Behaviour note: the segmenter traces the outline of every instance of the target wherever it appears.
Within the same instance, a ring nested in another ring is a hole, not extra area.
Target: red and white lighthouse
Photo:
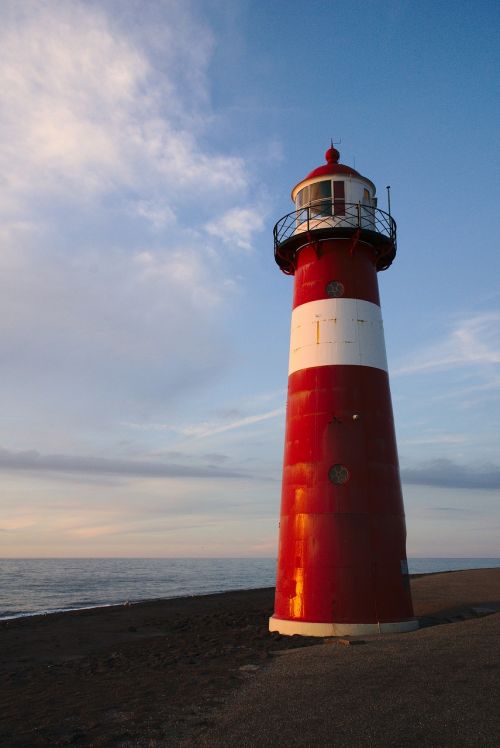
[[[314,170],[291,191],[296,209],[275,224],[275,259],[284,274],[295,275],[291,333],[279,551],[274,615],[270,618],[270,630],[290,635],[329,636],[408,631],[418,627],[413,615],[406,555],[406,531],[377,278],[377,272],[388,268],[396,255],[396,224],[389,214],[377,208],[376,186],[352,168],[339,163],[339,152],[332,146],[326,153],[326,164]]]

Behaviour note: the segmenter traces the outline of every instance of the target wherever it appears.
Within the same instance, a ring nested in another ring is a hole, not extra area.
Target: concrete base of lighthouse
[[[401,633],[413,631],[418,629],[418,621],[414,619],[398,622],[360,623],[342,623],[312,622],[282,619],[272,616],[269,620],[269,631],[291,636],[296,635],[318,637],[357,636],[363,636],[379,634]]]

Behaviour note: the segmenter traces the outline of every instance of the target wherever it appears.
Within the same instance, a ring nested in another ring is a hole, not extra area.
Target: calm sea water
[[[196,595],[231,590],[274,586],[276,565],[275,559],[213,559],[16,559],[0,560],[0,619],[36,614],[116,604],[128,601]],[[500,558],[422,558],[409,560],[410,574],[476,568],[500,567]]]

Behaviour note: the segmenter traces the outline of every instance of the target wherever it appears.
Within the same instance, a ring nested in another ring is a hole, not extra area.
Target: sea
[[[43,614],[114,605],[145,600],[200,595],[232,590],[248,589],[274,586],[277,560],[270,558],[134,558],[101,558],[85,559],[59,558],[55,559],[0,559],[0,620]],[[500,567],[500,558],[409,558],[408,562],[410,575],[467,569]]]

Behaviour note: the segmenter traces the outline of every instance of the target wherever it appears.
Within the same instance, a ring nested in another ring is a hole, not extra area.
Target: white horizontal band
[[[412,631],[418,629],[418,621],[414,619],[400,622],[360,623],[323,623],[299,621],[282,619],[272,616],[269,620],[269,630],[285,635],[295,635],[324,637],[339,636],[361,636]]]
[[[378,305],[364,300],[340,298],[333,298],[308,302],[295,308],[292,313],[289,367],[289,375],[296,371],[307,368],[330,365],[357,365],[373,367],[387,371],[387,364],[381,311]]]

